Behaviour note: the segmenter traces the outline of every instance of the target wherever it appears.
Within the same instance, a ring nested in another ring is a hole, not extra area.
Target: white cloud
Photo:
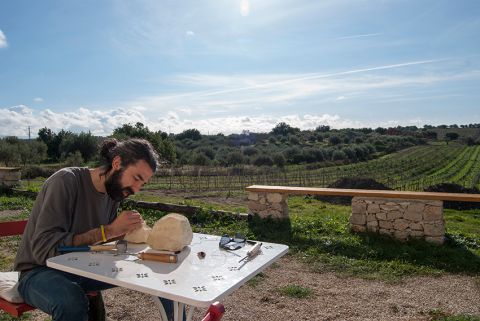
[[[0,32],[0,48],[4,48],[8,46],[7,39],[5,35],[1,29]]]
[[[44,100],[44,99],[40,97],[37,97],[32,100],[35,102],[43,102]]]
[[[195,33],[193,31],[189,30],[187,31],[185,32],[187,33],[185,33],[187,37],[194,37],[195,35]]]
[[[57,131],[63,129],[75,132],[88,131],[95,135],[110,135],[114,129],[124,124],[140,122],[147,124],[146,118],[139,110],[133,110],[117,109],[104,111],[92,110],[85,108],[81,108],[72,112],[68,112],[58,113],[48,109],[37,112],[26,106],[21,105],[8,108],[0,108],[0,136],[7,136],[12,135],[25,138],[28,134],[28,126],[30,126],[33,133],[44,127]]]
[[[141,122],[154,131],[160,130],[168,132],[179,133],[187,129],[196,128],[205,134],[225,133],[223,134],[240,133],[244,130],[248,130],[252,132],[269,132],[277,123],[286,122],[291,125],[303,129],[312,129],[322,124],[335,128],[356,127],[363,127],[367,124],[347,119],[343,119],[339,116],[327,114],[319,115],[308,114],[302,115],[289,114],[277,117],[272,115],[246,116],[234,116],[214,117],[199,119],[193,119],[189,117],[182,118],[176,113],[171,111],[156,119],[146,116],[139,111],[120,108],[106,111],[91,110],[87,108],[80,108],[75,111],[60,113],[47,109],[38,112],[24,105],[0,109],[0,136],[10,136],[27,137],[29,125],[34,135],[44,126],[57,132],[62,129],[75,132],[88,131],[95,135],[107,136],[111,134],[115,128],[127,123]]]

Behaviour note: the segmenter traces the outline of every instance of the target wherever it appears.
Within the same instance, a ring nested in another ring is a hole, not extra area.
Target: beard
[[[121,183],[121,179],[123,175],[123,169],[119,169],[119,170],[112,172],[110,176],[105,180],[105,185],[106,191],[110,198],[117,202],[121,201],[126,198],[130,195],[134,194],[134,191],[129,187],[123,187]]]

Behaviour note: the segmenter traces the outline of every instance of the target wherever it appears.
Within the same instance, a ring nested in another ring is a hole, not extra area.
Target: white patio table
[[[143,260],[137,260],[136,256],[127,254],[119,255],[102,252],[73,252],[54,257],[47,260],[47,266],[63,271],[149,294],[153,296],[159,307],[162,320],[167,321],[166,314],[158,297],[174,300],[174,313],[176,321],[182,320],[185,305],[190,307],[187,313],[187,321],[191,320],[193,313],[194,307],[207,307],[211,304],[224,298],[288,252],[288,246],[280,244],[263,242],[260,253],[252,259],[239,262],[254,245],[247,243],[243,248],[233,251],[229,251],[219,248],[220,236],[194,233],[192,244],[178,254],[178,263],[165,263]],[[127,249],[128,253],[153,252],[146,244],[135,244],[129,243]],[[199,252],[205,253],[203,259]]]

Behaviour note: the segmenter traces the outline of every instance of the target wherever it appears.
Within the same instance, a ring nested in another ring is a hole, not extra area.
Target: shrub
[[[26,167],[23,167],[21,171],[22,179],[33,179],[38,177],[42,177],[46,178],[52,175],[52,174],[57,170],[53,168],[49,168],[38,166],[30,166]]]
[[[256,166],[273,166],[274,163],[271,157],[270,156],[262,155],[254,159],[253,164]]]
[[[426,192],[434,192],[457,193],[478,194],[480,193],[479,189],[475,188],[467,188],[457,184],[451,183],[442,183],[435,185],[431,186],[425,189]],[[448,201],[444,201],[444,208],[455,209],[459,210],[474,209],[480,209],[480,203],[474,202],[464,202]]]
[[[329,185],[328,184],[328,188],[351,189],[381,190],[392,190],[392,189],[370,178],[356,177],[350,177],[348,178],[342,178]],[[351,205],[352,196],[316,196],[315,198],[319,200],[331,203],[338,204]]]

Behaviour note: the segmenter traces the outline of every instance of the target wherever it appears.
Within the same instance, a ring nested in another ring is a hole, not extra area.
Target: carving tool
[[[78,252],[99,251],[106,251],[117,250],[117,246],[118,245],[115,244],[111,245],[102,245],[82,246],[59,246],[58,249],[59,252]]]
[[[245,257],[240,260],[239,263],[245,260],[249,260],[256,256],[260,251],[260,249],[262,245],[262,243],[256,243],[247,253]]]
[[[137,254],[136,253],[137,258],[141,260],[148,260],[166,263],[177,263],[177,255],[175,254],[155,253],[148,253],[142,252]]]

